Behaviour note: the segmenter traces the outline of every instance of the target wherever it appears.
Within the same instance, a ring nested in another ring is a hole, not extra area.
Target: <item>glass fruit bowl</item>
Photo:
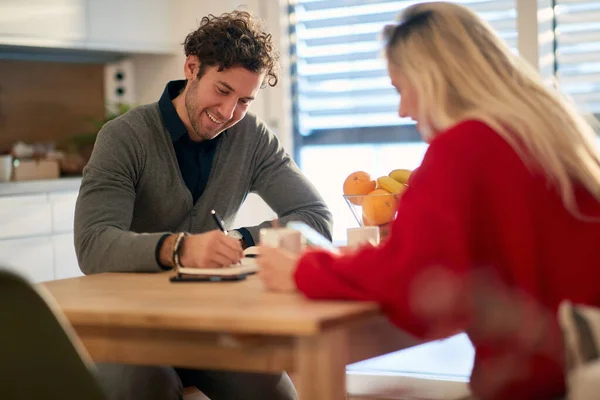
[[[381,189],[378,189],[366,195],[343,195],[344,198],[359,226],[383,226],[390,223],[395,219],[397,207],[401,194],[393,194]]]

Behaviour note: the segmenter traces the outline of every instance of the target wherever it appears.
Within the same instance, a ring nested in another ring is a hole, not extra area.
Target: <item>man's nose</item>
[[[233,117],[234,112],[237,105],[237,101],[238,100],[234,99],[233,100],[224,102],[221,104],[218,110],[220,115],[219,116],[220,120],[224,122],[231,120]]]

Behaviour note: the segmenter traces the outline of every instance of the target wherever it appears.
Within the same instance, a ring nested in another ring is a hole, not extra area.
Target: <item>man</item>
[[[216,267],[237,263],[242,256],[242,248],[257,244],[259,228],[282,225],[292,220],[304,221],[331,239],[331,214],[314,187],[308,182],[268,128],[246,110],[265,82],[274,87],[277,81],[277,58],[270,37],[248,13],[236,11],[216,17],[211,15],[202,19],[199,29],[188,35],[184,43],[186,58],[184,69],[186,81],[169,81],[158,103],[141,106],[106,124],[99,133],[91,159],[85,169],[75,213],[75,247],[83,273],[162,271],[178,266],[197,268]],[[196,386],[212,399],[292,399],[297,397],[287,374],[272,375],[174,369],[169,367],[149,367],[100,364],[99,375],[111,399],[179,399],[183,386]],[[258,193],[277,214],[278,220],[264,222],[257,226],[238,228],[230,237],[218,229],[209,212],[215,208],[229,228],[249,191]]]

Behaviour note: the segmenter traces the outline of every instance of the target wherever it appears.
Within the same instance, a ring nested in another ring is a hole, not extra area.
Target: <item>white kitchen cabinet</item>
[[[86,34],[86,0],[1,0],[0,5],[0,40],[1,44],[49,47],[72,47],[77,43],[82,44]]]
[[[49,48],[59,48],[77,50],[93,50],[131,53],[170,54],[177,50],[178,41],[174,39],[172,31],[173,5],[170,0],[128,0],[124,1],[110,0],[0,0],[0,45]]]
[[[54,180],[0,183],[0,268],[8,268],[22,274],[32,282],[38,282],[78,276],[82,275],[78,266],[73,241],[74,210],[81,182],[81,178],[65,178]]]
[[[28,238],[5,240],[0,240],[0,268],[7,268],[20,274],[33,283],[54,280],[54,253],[52,241],[49,237],[36,237],[34,238]]]
[[[63,192],[59,193],[49,193],[49,201],[51,210],[52,224],[52,233],[57,234],[68,232],[73,232],[74,226],[74,214],[76,202],[78,196],[78,192]]]
[[[0,239],[26,237],[44,235],[50,235],[52,230],[51,211],[47,194],[33,194],[31,195],[21,195],[4,197],[0,198]]]
[[[158,53],[173,52],[178,42],[173,40],[172,29],[172,2],[165,0],[88,0],[87,11],[89,15],[87,45],[88,49],[150,53]]]
[[[79,267],[74,247],[74,237],[72,233],[65,233],[67,234],[53,235],[51,239],[52,239],[54,254],[54,279],[62,279],[80,276],[83,275]]]

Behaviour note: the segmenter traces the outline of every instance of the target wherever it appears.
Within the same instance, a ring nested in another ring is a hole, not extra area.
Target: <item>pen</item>
[[[222,221],[214,209],[210,211],[217,225],[222,232],[226,234],[228,233],[224,226]]]
[[[228,232],[225,228],[222,221],[214,209],[211,211],[212,216],[220,230],[227,235],[228,233]],[[237,264],[241,264],[241,260],[237,262],[239,263]]]

